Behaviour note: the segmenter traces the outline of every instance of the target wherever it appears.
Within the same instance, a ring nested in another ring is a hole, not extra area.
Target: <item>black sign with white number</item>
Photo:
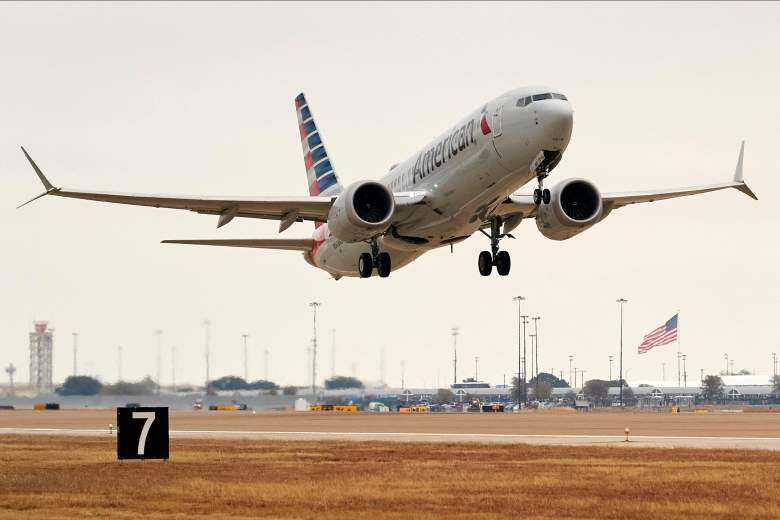
[[[133,408],[117,408],[117,451],[118,459],[169,459],[168,407],[135,407]]]

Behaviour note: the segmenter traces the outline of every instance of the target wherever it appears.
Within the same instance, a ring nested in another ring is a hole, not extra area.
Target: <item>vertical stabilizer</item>
[[[342,189],[328,153],[323,142],[318,128],[313,117],[305,96],[302,92],[295,99],[295,103],[303,152],[310,196],[324,196],[338,194]]]

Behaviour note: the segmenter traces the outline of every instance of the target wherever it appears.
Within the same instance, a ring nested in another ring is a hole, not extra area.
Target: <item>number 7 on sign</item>
[[[132,419],[145,419],[146,421],[143,426],[139,439],[138,448],[138,455],[144,455],[145,451],[145,447],[147,436],[151,426],[155,419],[155,412],[132,412]]]

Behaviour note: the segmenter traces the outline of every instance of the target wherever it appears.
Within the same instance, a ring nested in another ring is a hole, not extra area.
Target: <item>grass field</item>
[[[627,449],[555,446],[352,442],[241,441],[180,439],[171,441],[171,461],[115,461],[115,437],[16,436],[3,434],[0,438],[0,518],[190,518],[194,517],[351,518],[626,518],[657,519],[692,518],[722,519],[745,518],[780,518],[780,453],[757,450]]]

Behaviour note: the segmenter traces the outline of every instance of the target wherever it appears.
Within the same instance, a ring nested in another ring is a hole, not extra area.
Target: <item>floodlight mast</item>
[[[526,345],[526,326],[528,322],[529,315],[522,315],[522,340],[523,338],[522,347],[522,361],[523,383],[523,402],[527,404],[527,371],[526,360],[527,356]]]
[[[522,301],[524,301],[526,297],[518,295],[512,299],[518,303],[518,365],[517,378],[518,398],[518,402],[520,402],[520,380],[522,372],[522,364],[523,360],[522,355],[522,341],[521,343],[522,335],[522,328],[521,317],[522,313],[521,308]]]
[[[205,392],[207,396],[209,394],[210,382],[210,330],[211,322],[208,320],[204,320],[203,325],[204,325],[205,341],[204,351],[205,355],[205,368],[206,372],[205,385]]]
[[[317,352],[317,310],[323,303],[314,301],[308,305],[313,308],[313,328],[312,351],[312,394],[313,398],[316,398],[316,374]]]
[[[457,337],[459,334],[459,330],[456,326],[451,329],[451,334],[453,338],[453,384],[457,384]]]
[[[161,367],[161,338],[163,331],[160,329],[156,329],[155,332],[157,338],[156,355],[157,374],[156,375],[156,392],[158,396],[160,393]]]
[[[624,304],[629,301],[623,298],[620,298],[615,301],[620,304],[620,341],[619,364],[619,396],[620,406],[622,410],[624,405],[623,398],[623,310]]]
[[[249,383],[248,376],[248,353],[247,340],[250,334],[242,334],[243,341],[244,357],[244,380]]]

